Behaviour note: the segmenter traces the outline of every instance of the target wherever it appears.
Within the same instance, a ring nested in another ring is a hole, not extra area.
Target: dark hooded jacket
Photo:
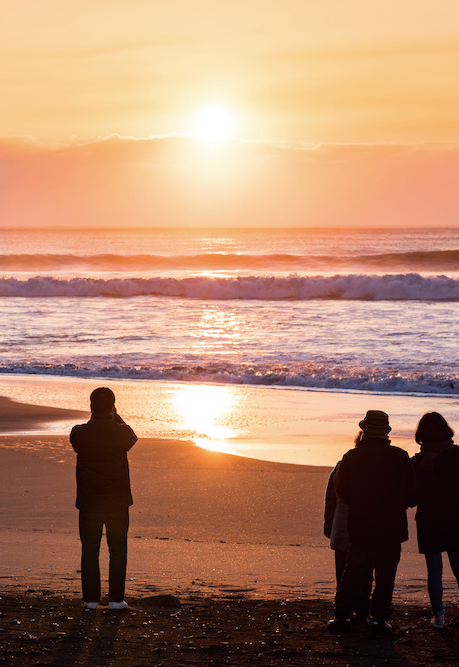
[[[93,415],[88,423],[74,426],[70,435],[70,441],[77,455],[76,475],[77,479],[77,492],[76,507],[83,511],[102,512],[121,510],[126,508],[133,504],[131,493],[127,453],[137,441],[137,437],[132,429],[117,415]]]
[[[451,442],[444,450],[437,453],[427,449],[414,456],[412,460],[415,469],[417,481],[417,488],[413,504],[418,505],[416,516],[419,552],[426,554],[459,549],[459,448]]]
[[[408,539],[406,510],[413,498],[415,490],[415,473],[407,452],[397,447],[391,446],[388,439],[364,435],[358,447],[347,452],[343,458],[339,471],[337,492],[342,501],[349,506],[348,521],[348,529],[350,541],[374,545],[381,544],[401,543]]]

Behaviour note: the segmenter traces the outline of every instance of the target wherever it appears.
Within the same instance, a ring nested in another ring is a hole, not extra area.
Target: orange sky
[[[0,150],[2,181],[0,193],[0,225],[27,224],[232,224],[241,225],[456,224],[459,214],[457,191],[459,136],[459,2],[455,0],[281,0],[130,0],[27,0],[2,3],[0,30]],[[237,121],[237,146],[200,148],[185,137],[173,139],[169,135],[193,133],[192,116],[204,106],[215,103],[230,109]],[[113,134],[125,139],[106,139]]]

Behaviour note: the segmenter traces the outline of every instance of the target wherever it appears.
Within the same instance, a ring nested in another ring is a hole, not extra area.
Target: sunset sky
[[[455,0],[282,0],[193,0],[64,0],[1,2],[0,47],[2,65],[0,76],[0,225],[228,225],[232,226],[451,225],[459,221],[459,3]],[[231,133],[226,141],[206,141],[196,122],[199,112],[217,106],[229,118]]]

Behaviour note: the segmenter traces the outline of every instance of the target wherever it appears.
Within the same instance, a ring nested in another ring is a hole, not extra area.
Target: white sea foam
[[[285,388],[358,391],[380,393],[427,394],[459,396],[459,375],[419,372],[404,374],[365,368],[339,372],[334,368],[324,368],[323,364],[315,368],[310,364],[307,371],[297,372],[293,366],[291,370],[274,365],[243,365],[216,363],[210,363],[201,365],[183,364],[167,366],[142,364],[134,366],[112,363],[107,359],[107,363],[92,362],[86,365],[73,363],[59,364],[48,364],[33,362],[25,362],[0,366],[0,374],[31,374],[88,378],[173,381],[178,382],[238,384],[285,387]]]
[[[0,297],[46,298],[51,297],[132,297],[142,295],[149,295],[198,299],[225,300],[237,299],[246,300],[295,300],[320,299],[376,301],[383,300],[413,300],[442,301],[459,300],[459,279],[449,278],[445,276],[424,277],[416,273],[391,275],[337,275],[330,277],[317,276],[309,277],[293,275],[286,277],[262,277],[258,276],[229,278],[210,277],[174,278],[152,278],[148,279],[134,278],[99,279],[77,278],[67,280],[44,276],[38,276],[25,280],[9,277],[0,279]]]

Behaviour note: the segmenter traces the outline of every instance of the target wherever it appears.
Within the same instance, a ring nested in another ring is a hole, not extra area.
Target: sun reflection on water
[[[226,418],[234,407],[235,395],[226,388],[206,385],[191,385],[177,388],[173,400],[184,421],[183,428],[196,434],[193,439],[196,445],[204,448],[228,453],[232,453],[227,440],[235,436],[235,431],[224,423]]]

